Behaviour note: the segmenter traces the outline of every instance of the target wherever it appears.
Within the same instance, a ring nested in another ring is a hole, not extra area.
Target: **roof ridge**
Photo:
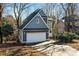
[[[28,16],[26,18],[23,22],[23,24],[19,27],[22,28],[34,17],[34,16],[42,9],[37,9],[34,11]],[[27,21],[27,19],[28,19],[28,20]]]

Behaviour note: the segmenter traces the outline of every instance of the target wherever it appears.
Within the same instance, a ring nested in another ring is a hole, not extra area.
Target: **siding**
[[[39,15],[35,15],[37,16],[33,18],[33,20],[24,28],[47,28],[47,27],[43,21],[42,20],[40,16]],[[39,18],[39,23],[37,23],[37,21]]]
[[[26,39],[26,33],[27,32],[23,31],[23,40],[25,43]]]
[[[46,39],[48,39],[48,32],[46,32]]]

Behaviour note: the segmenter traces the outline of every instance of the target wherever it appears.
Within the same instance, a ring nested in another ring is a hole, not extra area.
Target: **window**
[[[39,24],[39,19],[38,20],[37,18],[36,23]]]

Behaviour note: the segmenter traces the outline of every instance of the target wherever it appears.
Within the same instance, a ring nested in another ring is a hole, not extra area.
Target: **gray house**
[[[20,28],[20,32],[19,39],[21,43],[35,43],[39,42],[46,41],[48,37],[48,28],[47,21],[47,17],[43,11],[44,10],[38,9],[36,10],[32,13],[25,19],[23,23],[20,27],[19,30]]]

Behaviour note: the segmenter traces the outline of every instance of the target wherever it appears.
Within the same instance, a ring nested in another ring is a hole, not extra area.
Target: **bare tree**
[[[21,20],[22,15],[23,11],[28,7],[27,5],[29,4],[21,4],[23,3],[16,4],[15,2],[14,6],[13,10],[14,8],[14,14],[15,18],[17,21],[17,29],[19,26],[19,20]]]
[[[55,3],[46,3],[44,9],[44,10],[46,14],[46,15],[51,17],[54,16],[54,12],[56,5]]]
[[[19,40],[18,34],[19,36],[19,29],[18,29],[21,24],[21,22],[20,22],[23,16],[23,12],[27,10],[26,9],[30,7],[32,4],[24,3],[15,3],[14,5],[13,3],[13,8],[15,19],[16,19],[17,27],[18,32],[17,33],[17,37]]]
[[[65,12],[65,16],[67,16],[74,15],[77,8],[77,4],[75,3],[62,3],[60,4],[64,12]]]
[[[73,17],[74,19],[74,15],[76,15],[76,13],[75,13],[77,8],[77,4],[75,3],[65,3],[67,4],[62,3],[60,4],[63,10],[66,17]],[[68,22],[65,24],[68,32],[70,31],[70,22]],[[72,23],[72,27],[74,25],[73,21]],[[72,30],[73,30],[73,29],[72,28]]]

